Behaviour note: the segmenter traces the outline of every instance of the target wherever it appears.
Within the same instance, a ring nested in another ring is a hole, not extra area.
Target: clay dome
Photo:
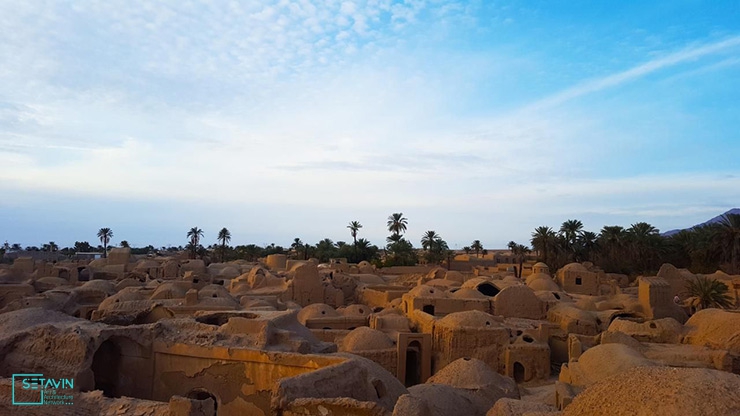
[[[685,342],[694,345],[707,346],[711,348],[729,350],[731,354],[740,355],[740,314],[717,309],[711,308],[702,310],[693,315],[686,323],[687,333],[685,337]]]
[[[33,282],[33,285],[37,291],[41,292],[53,289],[57,287],[62,286],[69,285],[68,281],[62,278],[54,277],[43,277]]]
[[[612,416],[641,415],[668,416],[676,415],[691,416],[705,415],[727,416],[740,414],[740,401],[737,397],[740,387],[740,376],[731,373],[708,369],[661,367],[641,367],[632,369],[622,374],[608,378],[590,387],[576,397],[570,405],[563,411],[563,416],[584,416],[604,413],[605,408]]]
[[[228,290],[221,285],[209,284],[204,287],[198,292],[199,298],[233,298],[228,291]]]
[[[449,327],[466,327],[485,328],[498,327],[500,324],[495,317],[487,313],[475,310],[468,311],[457,312],[449,314],[438,321],[438,325],[443,325]]]
[[[527,286],[531,289],[535,291],[545,291],[556,292],[560,290],[559,286],[552,279],[549,275],[539,274],[539,277],[534,279],[527,278]]]
[[[451,297],[458,299],[485,299],[488,298],[477,290],[472,288],[461,288],[452,293]]]
[[[345,336],[342,342],[342,351],[352,352],[357,351],[379,350],[392,348],[394,346],[394,342],[383,332],[367,327],[358,327]]]
[[[419,285],[412,289],[408,292],[410,296],[416,297],[429,298],[445,298],[446,296],[445,292],[441,289],[440,289],[425,285]]]
[[[160,266],[160,263],[156,261],[147,259],[143,259],[138,261],[135,265],[133,269],[136,270],[142,270],[151,268],[155,268]]]
[[[187,290],[185,286],[181,285],[177,285],[173,282],[166,282],[157,286],[150,298],[151,300],[158,299],[180,299],[185,297]]]
[[[611,343],[609,344],[601,344],[588,349],[581,355],[577,362],[577,372],[574,367],[574,374],[577,378],[576,382],[580,385],[587,385],[624,372],[634,367],[641,367],[656,366],[657,364],[647,358],[641,353],[626,345],[617,343]]]
[[[355,304],[342,308],[336,312],[344,316],[364,317],[369,315],[372,313],[372,309],[369,306],[360,304]]]
[[[339,316],[338,312],[332,307],[328,305],[321,303],[315,303],[302,308],[298,313],[297,318],[300,323],[304,325],[308,319],[320,318],[329,317],[334,317]]]
[[[80,286],[80,289],[89,290],[94,290],[104,292],[110,294],[116,293],[116,286],[113,282],[105,280],[96,279],[86,282]]]
[[[228,266],[223,268],[218,272],[217,276],[221,278],[232,279],[237,277],[241,275],[240,270],[233,266]]]
[[[493,370],[484,362],[475,358],[460,358],[450,363],[439,371],[426,382],[430,383],[445,384],[460,388],[469,389],[480,389],[492,385],[500,388],[503,390],[516,391],[517,387],[513,379],[502,375]]]
[[[509,276],[505,276],[502,280],[504,282],[511,284],[520,284],[521,282],[521,280],[514,276],[510,275]]]
[[[575,263],[570,263],[564,266],[561,270],[566,271],[571,271],[588,272],[588,270],[585,266],[580,263],[573,262]]]

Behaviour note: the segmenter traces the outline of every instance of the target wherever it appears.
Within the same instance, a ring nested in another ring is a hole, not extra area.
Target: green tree
[[[103,257],[107,259],[107,248],[109,243],[113,236],[113,231],[109,228],[105,227],[98,230],[97,236],[100,240],[103,245]]]
[[[347,227],[348,229],[349,227],[351,235],[353,238],[354,243],[356,246],[358,232],[363,226],[361,225],[359,221],[351,221]]]
[[[732,299],[728,294],[729,288],[723,283],[715,279],[710,279],[704,276],[697,276],[696,279],[689,280],[686,287],[686,295],[697,299],[700,309],[713,308],[728,308],[732,307]]]
[[[130,248],[130,245],[127,240],[123,240],[120,242],[120,246],[123,248]]]
[[[431,230],[428,230],[423,236],[421,240],[421,243],[423,250],[427,251],[428,250],[432,247],[435,241],[436,240],[440,238],[440,237],[435,231]]]
[[[483,247],[480,241],[481,240],[474,240],[470,247],[475,253],[477,259],[479,256],[479,252],[483,250]]]
[[[522,272],[523,263],[527,255],[531,252],[530,248],[524,245],[517,243],[513,241],[510,241],[507,246],[511,250],[512,254],[518,262],[519,266],[517,272],[517,277],[521,278]]]
[[[540,226],[535,229],[531,236],[531,245],[538,253],[544,263],[549,264],[550,255],[555,249],[557,241],[555,232],[552,228],[545,226]]]
[[[226,247],[227,243],[231,241],[231,234],[229,230],[225,227],[219,231],[217,238],[221,245],[220,249],[221,253],[221,262],[224,262],[226,251]]]
[[[407,229],[408,221],[404,216],[403,218],[403,213],[394,213],[389,216],[387,222],[388,230],[394,234],[399,234],[397,235],[403,234]]]
[[[203,238],[204,234],[203,230],[197,227],[193,227],[188,231],[187,236],[189,239],[189,243],[188,247],[190,251],[190,258],[194,260],[197,256],[200,243],[200,239]]]
[[[730,264],[730,268],[729,273],[734,274],[740,273],[739,265],[740,257],[740,214],[727,214],[722,216],[714,231],[713,241],[721,250],[723,260]]]

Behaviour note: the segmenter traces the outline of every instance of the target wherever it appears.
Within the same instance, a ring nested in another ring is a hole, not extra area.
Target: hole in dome
[[[524,335],[522,338],[525,342],[530,343],[531,343],[535,340],[530,336],[528,335]]]
[[[653,322],[652,321],[649,325],[650,328],[652,329],[656,329],[657,327],[657,325]]]

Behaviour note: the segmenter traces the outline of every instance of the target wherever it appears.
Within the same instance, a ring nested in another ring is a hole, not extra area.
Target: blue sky
[[[84,240],[93,241],[100,226],[114,229],[114,244],[124,239],[136,245],[184,244],[189,227],[203,227],[207,244],[224,225],[232,231],[232,244],[289,244],[292,238],[350,240],[347,223],[358,219],[364,226],[360,234],[380,246],[384,241],[386,216],[401,211],[409,220],[408,237],[416,244],[425,230],[435,230],[455,248],[479,238],[487,248],[504,247],[509,240],[526,242],[536,225],[558,226],[564,219],[580,218],[588,229],[646,221],[663,230],[692,226],[740,204],[740,132],[740,5],[719,1],[592,2],[566,1],[517,2],[416,0],[196,2],[79,1],[0,1],[0,239],[32,246],[54,241],[63,246]]]

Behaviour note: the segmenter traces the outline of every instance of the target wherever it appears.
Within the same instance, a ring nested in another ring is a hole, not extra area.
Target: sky
[[[324,238],[351,242],[347,224],[355,219],[363,224],[359,235],[378,245],[385,244],[387,216],[401,211],[408,220],[407,238],[417,246],[425,230],[435,230],[455,249],[480,239],[485,248],[504,248],[509,240],[527,244],[535,226],[558,227],[565,219],[581,219],[587,230],[646,221],[664,231],[692,226],[740,205],[740,4],[732,1],[445,1],[441,0],[289,1],[162,1],[112,0],[64,2],[0,0],[0,241],[38,246],[53,240],[62,247],[81,241],[95,242],[98,228],[112,228],[114,245],[125,239],[134,246],[185,245],[190,227],[204,229],[204,244],[215,243],[218,229],[229,228],[233,244],[289,245],[295,236],[312,243]]]

